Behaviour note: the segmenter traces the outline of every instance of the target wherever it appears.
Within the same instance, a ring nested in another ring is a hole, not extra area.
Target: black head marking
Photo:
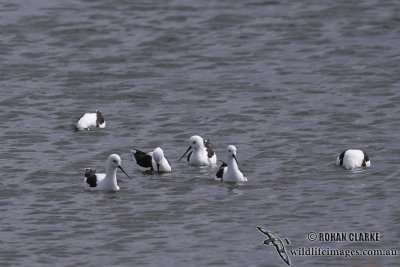
[[[105,121],[103,116],[102,115],[101,111],[97,110],[96,113],[97,116],[96,121],[96,126],[98,129],[100,125],[104,123],[104,121]]]
[[[85,171],[86,183],[87,183],[91,186],[89,187],[96,187],[97,185],[97,183],[96,170],[93,170],[89,168],[88,167]]]

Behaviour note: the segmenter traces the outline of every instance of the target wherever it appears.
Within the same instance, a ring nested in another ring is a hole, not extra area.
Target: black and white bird
[[[216,164],[217,160],[217,156],[211,148],[209,140],[203,140],[203,138],[197,135],[193,135],[195,136],[190,137],[189,142],[190,146],[187,150],[178,161],[179,162],[190,150],[190,152],[187,157],[187,160],[190,165],[195,166],[206,166]]]
[[[281,240],[277,235],[263,227],[257,227],[261,232],[268,236],[268,239],[267,239],[262,243],[266,245],[271,245],[271,244],[275,246],[278,253],[282,259],[286,263],[290,266],[290,261],[289,257]],[[287,239],[286,242],[288,242]]]
[[[163,150],[159,147],[157,147],[154,151],[147,153],[141,151],[137,149],[132,149],[131,152],[133,155],[138,165],[144,168],[148,168],[152,171],[163,172],[171,172],[172,169],[170,164],[168,160],[165,158]]]
[[[106,123],[102,114],[100,110],[96,110],[96,113],[86,113],[79,118],[75,127],[79,130],[88,130],[91,128],[105,128]]]
[[[239,165],[236,157],[237,151],[236,147],[233,145],[229,145],[227,148],[227,162],[222,161],[222,164],[219,169],[216,175],[216,177],[221,179],[224,182],[245,182],[248,180],[247,179],[239,169]]]
[[[338,165],[342,166],[347,169],[351,169],[363,167],[370,167],[371,163],[369,158],[367,154],[364,151],[355,149],[348,149],[344,151],[343,151],[337,159],[336,161],[336,165]]]
[[[100,190],[117,191],[120,189],[117,183],[116,170],[118,168],[130,179],[129,175],[122,169],[121,164],[121,158],[116,154],[111,154],[108,158],[106,168],[106,173],[96,173],[96,170],[88,168],[85,169],[85,173],[84,184],[85,188],[92,190]]]

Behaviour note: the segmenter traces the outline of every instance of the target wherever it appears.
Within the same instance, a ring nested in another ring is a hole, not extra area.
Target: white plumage
[[[217,178],[221,178],[222,181],[227,182],[245,182],[248,180],[247,179],[239,169],[239,165],[236,157],[237,151],[236,147],[233,145],[229,145],[227,148],[227,163],[223,162],[224,163],[220,166],[219,170],[216,175]]]
[[[336,161],[336,164],[342,166],[347,169],[352,169],[362,167],[370,167],[371,162],[368,156],[364,151],[355,149],[348,149],[344,151],[343,151]]]
[[[106,168],[106,173],[99,173],[97,174],[95,170],[87,168],[85,172],[84,184],[85,188],[92,190],[101,190],[118,191],[119,187],[117,183],[116,173],[116,169],[118,168],[127,175],[128,178],[131,179],[127,173],[122,169],[121,164],[121,158],[116,154],[111,154],[108,158]]]
[[[209,140],[204,141],[203,138],[197,135],[195,135],[191,137],[189,141],[190,145],[186,152],[183,155],[179,160],[179,161],[191,150],[187,158],[187,160],[190,165],[197,166],[204,166],[216,164],[217,160],[217,157],[213,150],[212,150],[210,145]]]
[[[168,160],[165,158],[163,150],[159,147],[157,147],[154,151],[147,153],[141,151],[137,149],[130,150],[133,155],[138,165],[144,168],[150,168],[150,170],[160,172],[171,172],[172,169],[170,164]]]
[[[102,115],[101,111],[97,110],[96,113],[86,113],[79,118],[77,122],[76,126],[78,130],[87,130],[91,128],[105,128],[106,123],[103,116]]]

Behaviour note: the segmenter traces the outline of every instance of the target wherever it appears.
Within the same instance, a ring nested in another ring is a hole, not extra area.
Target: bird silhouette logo
[[[277,235],[263,227],[257,227],[262,233],[268,236],[268,239],[265,240],[263,244],[267,245],[271,245],[271,244],[275,246],[278,253],[284,262],[291,266],[289,257],[285,249],[285,247],[282,241]],[[287,239],[285,239],[286,242],[289,246],[289,240]]]

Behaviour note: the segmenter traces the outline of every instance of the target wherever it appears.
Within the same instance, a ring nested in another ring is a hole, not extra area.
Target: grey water
[[[296,256],[289,253],[290,249],[315,247],[335,249],[400,249],[399,167],[400,95],[400,6],[397,0],[308,1],[302,0],[196,1],[192,0],[144,1],[77,0],[65,1],[35,0],[0,1],[0,169],[0,266],[286,266],[273,246],[262,245],[266,237],[256,227],[265,227],[290,243],[285,246],[293,266],[348,266],[357,267],[398,266],[400,256]],[[194,133],[210,140],[218,158],[224,161],[226,147],[231,144],[237,147],[240,167],[248,179],[248,183],[237,185],[224,184],[213,178],[219,167],[192,167],[178,160],[188,147],[188,140]],[[87,192],[82,185],[84,170],[87,166],[104,173],[107,156],[112,153],[120,154],[124,168],[134,180],[129,180],[118,171],[119,192]],[[173,173],[153,175],[139,171],[129,149],[151,150],[160,145],[172,163]],[[320,233],[380,232],[380,242],[324,242],[307,240],[309,232]],[[346,148],[364,149],[371,159],[371,168],[351,172],[335,166],[336,157]],[[107,124],[105,128],[75,133],[71,126],[81,114],[101,109]]]

